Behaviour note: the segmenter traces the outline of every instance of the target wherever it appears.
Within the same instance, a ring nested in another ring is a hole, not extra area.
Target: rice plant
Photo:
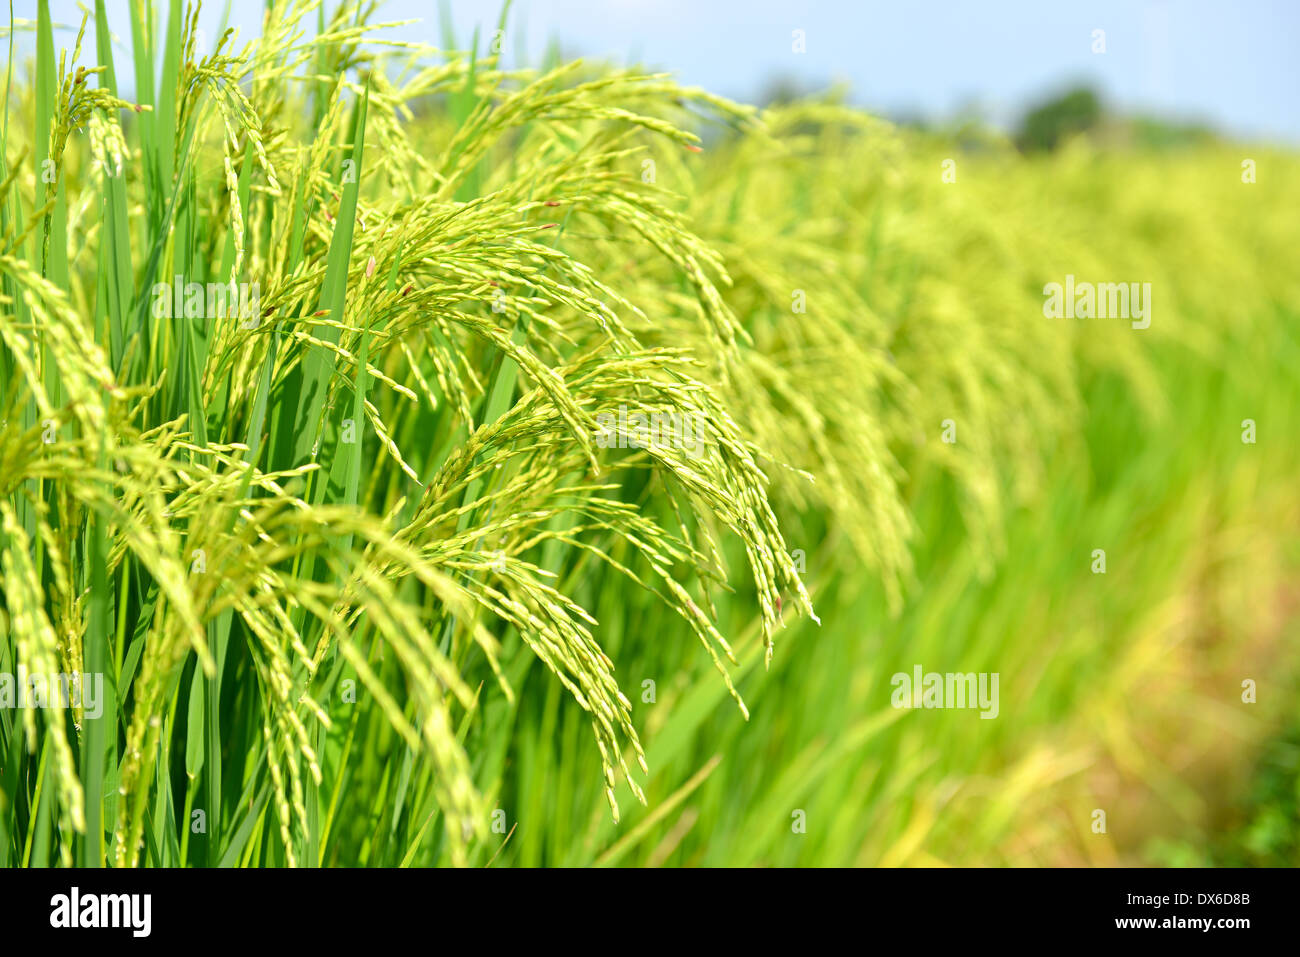
[[[1175,596],[1250,604],[1235,583],[1282,588],[1295,556],[1294,450],[1275,440],[1242,459],[1234,422],[1255,417],[1275,436],[1296,433],[1298,281],[1289,266],[1298,165],[1279,152],[1244,207],[1232,149],[1210,147],[1186,156],[1105,156],[1087,147],[1026,159],[999,142],[965,166],[960,192],[938,179],[943,140],[900,130],[831,98],[759,111],[642,71],[565,61],[505,70],[497,53],[380,19],[373,3],[272,0],[259,37],[226,32],[204,48],[197,3],[131,1],[123,23],[99,0],[58,51],[46,0],[31,25],[10,19],[0,178],[0,674],[104,676],[102,690],[59,707],[0,708],[0,865],[245,866],[686,863],[909,863],[1105,859],[1076,829],[1090,774],[1106,769],[1191,819],[1197,811],[1132,736],[1155,719],[1125,695],[1179,644],[1153,615]],[[942,656],[1020,676],[997,723],[949,720],[942,743],[889,703],[888,674]],[[1040,287],[1070,269],[1149,276],[1171,296],[1144,338],[1123,326],[1045,321]],[[1119,560],[1131,587],[1097,592],[1085,561],[1100,536]],[[1259,526],[1279,558],[1204,581],[1239,555],[1241,529]],[[1235,664],[1211,654],[1187,658],[1194,679],[1226,680]],[[35,32],[30,76],[13,49],[18,30]],[[1265,659],[1292,683],[1298,661],[1278,650]],[[132,60],[124,65],[112,31],[130,29]],[[1185,442],[1209,443],[1219,457],[1190,457]],[[793,810],[824,823],[792,834]],[[1268,616],[1245,615],[1264,643]]]

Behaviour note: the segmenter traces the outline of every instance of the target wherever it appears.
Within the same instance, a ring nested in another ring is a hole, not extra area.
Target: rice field
[[[0,866],[940,866],[1297,863],[1295,735],[1300,593],[1300,273],[1295,268],[1300,160],[1293,152],[1215,139],[1172,149],[1076,139],[1051,152],[1024,154],[997,132],[899,128],[829,95],[756,109],[651,73],[559,58],[507,70],[488,38],[386,23],[370,3],[273,0],[259,35],[200,38],[196,9],[177,0],[92,5],[85,22],[58,30],[40,0],[32,22],[8,19],[0,167]],[[1049,309],[1051,283],[1071,308]]]

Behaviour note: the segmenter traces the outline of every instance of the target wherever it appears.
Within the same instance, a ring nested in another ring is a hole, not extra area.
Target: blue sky
[[[987,0],[516,0],[504,48],[508,65],[520,49],[536,64],[551,37],[558,37],[566,54],[635,62],[675,72],[682,81],[741,99],[753,99],[773,78],[784,77],[814,89],[844,80],[856,102],[887,112],[943,117],[974,103],[989,120],[1004,125],[1045,94],[1074,81],[1087,80],[1117,106],[1173,117],[1205,120],[1236,136],[1300,144],[1300,0]],[[381,10],[384,19],[422,18],[423,22],[394,34],[437,43],[440,36],[437,0],[390,0]],[[450,0],[451,15],[462,38],[480,23],[486,36],[496,27],[500,0]],[[232,20],[248,37],[260,22],[260,0],[232,0]],[[74,24],[80,18],[73,0],[52,0],[55,19]],[[124,0],[109,0],[117,34],[129,38]],[[207,0],[203,20],[215,31],[222,7],[220,0]],[[792,30],[804,30],[806,53],[792,53]],[[1093,30],[1105,30],[1105,53],[1092,53]],[[35,0],[18,0],[15,14],[34,17]]]

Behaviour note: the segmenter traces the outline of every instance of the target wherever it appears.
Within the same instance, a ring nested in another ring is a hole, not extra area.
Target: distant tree
[[[1199,122],[1184,122],[1153,117],[1139,116],[1131,119],[1130,124],[1133,140],[1138,146],[1152,148],[1163,148],[1205,145],[1216,141],[1217,135],[1211,127]]]
[[[1055,149],[1065,137],[1095,128],[1101,121],[1103,112],[1099,97],[1089,88],[1078,88],[1069,91],[1029,111],[1022,120],[1016,139],[1021,149],[1027,152]]]
[[[757,101],[760,106],[775,106],[786,105],[810,98],[817,94],[818,88],[797,76],[789,75],[778,75],[767,79],[758,96]]]

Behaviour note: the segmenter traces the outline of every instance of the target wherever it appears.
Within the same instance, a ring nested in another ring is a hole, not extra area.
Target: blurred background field
[[[557,699],[517,718],[523,733],[503,779],[502,807],[516,807],[521,827],[502,857],[523,863],[974,864],[1296,863],[1295,697],[1300,500],[1294,485],[1300,393],[1292,216],[1299,184],[1294,157],[1270,153],[1271,187],[1240,183],[1240,148],[1099,150],[1081,139],[1054,153],[1025,157],[996,144],[968,155],[940,136],[915,133],[842,134],[797,107],[774,123],[806,134],[781,160],[715,152],[693,212],[714,242],[782,289],[818,267],[819,244],[835,243],[838,275],[810,284],[808,316],[794,320],[737,282],[738,311],[798,392],[869,401],[857,351],[880,334],[919,392],[915,444],[900,450],[915,566],[897,618],[849,529],[872,505],[851,483],[791,515],[822,627],[799,619],[782,637],[771,673],[752,666],[739,685],[754,715],[746,725],[701,665],[667,650],[649,610],[605,612],[630,622],[610,645],[628,681],[657,680],[657,703],[643,706],[652,771],[650,826],[629,835],[604,821],[596,798],[575,802],[584,744]],[[1040,281],[1065,274],[1151,277],[1153,325],[1139,332],[1116,320],[1044,320]],[[995,722],[971,712],[901,712],[889,708],[890,676],[919,663],[932,670],[1000,672],[1003,707]],[[781,363],[804,335],[826,343],[810,365]],[[818,292],[844,282],[862,299],[831,304]],[[1243,444],[1243,419],[1269,423],[1269,438]],[[752,630],[743,601],[732,602],[732,634]],[[958,183],[940,182],[941,160],[957,155]],[[957,422],[957,445],[941,444],[941,421]],[[1106,549],[1107,574],[1092,573],[1092,549]],[[1092,833],[1093,809],[1106,810],[1108,834]],[[1242,680],[1258,682],[1258,702],[1242,703]],[[793,810],[807,811],[808,833],[792,833]],[[837,435],[828,458],[844,454]]]
[[[1001,95],[1017,97],[1015,114],[928,93],[934,110],[898,110],[890,121],[862,104],[868,93],[764,65],[754,109],[711,97],[738,91],[656,90],[637,101],[511,118],[475,148],[447,208],[502,202],[530,174],[529,200],[564,189],[557,246],[644,314],[622,316],[646,349],[680,350],[755,452],[786,544],[821,623],[799,613],[787,586],[771,666],[763,665],[763,590],[754,587],[749,554],[732,536],[717,540],[729,587],[711,581],[701,598],[738,660],[730,675],[749,712],[747,721],[678,610],[612,564],[642,568],[636,547],[610,540],[607,563],[554,540],[513,555],[556,573],[555,588],[590,613],[645,749],[642,807],[621,778],[614,822],[590,715],[511,624],[481,617],[497,640],[511,698],[496,685],[492,663],[457,632],[450,659],[475,698],[449,711],[492,825],[469,843],[468,864],[645,866],[1300,865],[1300,160],[1295,119],[1274,102],[1243,107],[1234,130],[1231,96],[1191,108],[1182,92],[1165,103],[1076,73],[1006,79]],[[572,45],[517,3],[508,17],[458,4],[440,22],[380,33],[439,46],[412,54],[456,65],[444,82],[419,83],[384,49],[379,62],[328,47],[357,77],[376,69],[361,205],[400,225],[402,215],[442,187],[427,170],[396,165],[410,155],[437,160],[481,109],[501,114],[531,79],[502,73],[566,69]],[[378,710],[326,701],[323,865],[454,863],[432,771]],[[1000,674],[1000,715],[891,708],[891,675],[925,670]],[[1045,317],[1043,285],[1072,276],[1152,285],[1151,323]],[[612,219],[595,198],[644,196],[717,256],[716,305],[679,247]],[[188,680],[170,698],[161,771],[150,804],[187,808]],[[669,480],[631,454],[613,473],[617,498],[666,529],[681,513]],[[474,416],[503,406],[532,384],[493,347],[464,349],[468,364],[499,389],[474,395]],[[392,439],[405,450],[464,441],[452,407],[397,418]],[[74,146],[69,158],[72,230],[98,251],[89,153]],[[310,82],[274,101],[276,137],[314,137],[321,111]],[[217,147],[196,165],[214,248],[224,241],[223,172]],[[558,38],[548,49],[496,59],[489,38],[517,19]],[[269,810],[236,851],[245,863],[283,863]],[[1288,7],[1263,6],[1234,55],[1249,60],[1251,41],[1295,24]],[[224,795],[236,807],[265,778],[254,749],[234,767]],[[562,307],[547,313],[571,337],[555,343],[557,367],[596,337]],[[623,106],[698,134],[702,151],[649,126],[628,129]],[[95,299],[94,256],[74,254],[70,299]],[[625,76],[608,64],[569,65],[557,88]],[[385,513],[404,479],[377,466],[369,497]],[[381,653],[367,659],[402,702],[407,676]],[[493,322],[489,271],[475,277],[475,311]],[[1087,51],[1091,19],[1072,13],[1070,42]],[[19,116],[34,107],[18,75],[11,102]],[[1140,58],[1121,30],[1107,34],[1121,58]],[[794,27],[763,6],[782,45]],[[406,383],[400,356],[375,360]],[[232,657],[230,685],[254,669]],[[1180,89],[1177,59],[1160,84]]]
[[[1125,113],[1088,87],[1039,92],[1004,136],[963,114],[890,130],[836,99],[805,103],[797,82],[785,96],[769,84],[771,140],[705,132],[711,146],[702,161],[672,162],[664,182],[708,241],[722,251],[736,284],[726,293],[765,358],[737,388],[739,402],[770,426],[769,444],[818,477],[819,490],[795,481],[782,484],[789,543],[807,555],[809,585],[823,626],[794,619],[765,675],[752,643],[740,684],[753,716],[747,724],[727,701],[707,666],[659,637],[672,632],[652,607],[630,609],[588,585],[611,650],[635,701],[642,681],[654,680],[657,699],[636,712],[644,716],[652,785],[649,809],[615,828],[580,781],[595,778],[577,711],[551,688],[514,716],[517,739],[501,757],[500,806],[519,827],[496,860],[530,864],[1297,864],[1300,497],[1295,493],[1300,426],[1300,281],[1293,266],[1300,167],[1292,151],[1233,144],[1211,122]],[[969,712],[894,712],[888,705],[891,675],[918,663],[939,671],[1000,671],[1003,712],[995,722]],[[1041,285],[1066,275],[1153,282],[1153,327],[1140,332],[1117,320],[1044,320]],[[858,446],[877,440],[869,410],[887,409],[892,369],[877,368],[877,351],[895,358],[914,389],[914,436],[890,449],[898,456],[910,521],[897,526]],[[827,448],[809,449],[790,416],[829,421]],[[754,634],[745,600],[724,604],[730,634]],[[900,612],[878,574],[907,570]],[[783,395],[764,404],[741,391],[760,380]],[[1244,420],[1267,422],[1268,439],[1243,443]],[[790,290],[804,288],[807,315],[791,316]],[[1092,574],[1092,549],[1108,553],[1105,577]],[[941,422],[957,422],[958,444],[940,442]],[[1257,703],[1243,704],[1243,680],[1259,684]],[[1094,809],[1106,811],[1108,834],[1093,833]],[[1244,159],[1269,173],[1243,182]],[[807,833],[794,833],[791,814],[807,813]],[[907,559],[890,550],[905,534]]]

